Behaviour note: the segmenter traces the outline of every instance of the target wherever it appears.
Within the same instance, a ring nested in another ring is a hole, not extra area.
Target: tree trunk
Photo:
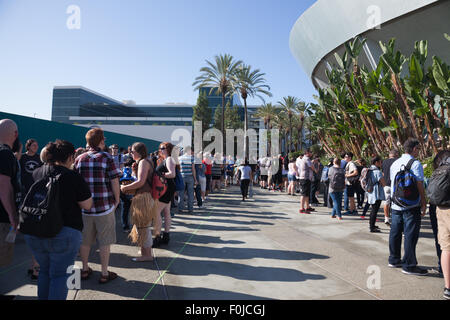
[[[221,127],[223,143],[223,153],[224,155],[226,151],[225,132],[225,91],[222,91],[222,116]]]
[[[418,140],[422,147],[421,150],[421,154],[424,155],[424,147],[423,149],[424,143],[423,136],[422,136],[417,127],[416,120],[412,111],[408,103],[400,81],[395,73],[392,73],[391,77],[394,88],[400,103],[403,105],[407,112],[410,118],[415,138]]]
[[[438,152],[438,150],[436,144],[434,140],[434,136],[433,131],[431,127],[428,119],[428,115],[426,114],[425,113],[424,119],[425,123],[428,133],[428,141],[431,143],[433,150],[435,156]]]
[[[244,159],[248,159],[249,154],[249,150],[248,131],[248,112],[246,98],[243,98],[244,102]]]

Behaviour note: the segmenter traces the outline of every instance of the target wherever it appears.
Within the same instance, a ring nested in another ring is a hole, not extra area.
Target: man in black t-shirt
[[[30,139],[25,143],[26,153],[22,154],[20,159],[21,175],[21,180],[24,193],[25,195],[31,187],[34,182],[32,175],[34,170],[43,165],[40,159],[40,155],[37,152],[39,147],[38,142],[34,139]]]
[[[0,266],[4,266],[8,265],[12,262],[14,245],[5,241],[7,235],[11,229],[17,232],[18,223],[17,206],[21,196],[20,174],[17,160],[12,150],[15,146],[19,144],[18,129],[14,121],[7,119],[2,119],[0,122],[0,207]]]
[[[399,158],[399,151],[394,149],[390,151],[389,155],[389,159],[384,160],[382,164],[382,169],[384,180],[385,178],[386,185],[384,188],[386,202],[385,203],[384,209],[385,219],[385,224],[389,225],[390,224],[389,219],[390,208],[391,202],[391,188],[390,169],[393,163]]]

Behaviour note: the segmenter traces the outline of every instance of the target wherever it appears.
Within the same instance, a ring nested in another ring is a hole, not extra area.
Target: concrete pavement
[[[299,215],[299,198],[256,188],[254,197],[244,203],[240,201],[239,187],[233,187],[219,194],[213,194],[202,209],[195,209],[195,215],[181,214],[174,217],[170,244],[154,250],[156,258],[155,262],[135,263],[130,259],[138,254],[138,248],[131,245],[118,226],[118,243],[112,247],[110,269],[118,274],[119,278],[105,285],[99,285],[100,267],[98,254],[95,247],[91,253],[91,268],[95,271],[91,279],[81,282],[81,290],[70,290],[68,300],[133,300],[137,299],[160,300],[232,300],[265,299],[298,300],[363,300],[394,299],[441,300],[444,282],[435,269],[437,265],[433,236],[428,215],[424,218],[417,250],[419,265],[429,268],[429,275],[424,277],[406,276],[400,270],[387,267],[389,227],[380,222],[381,234],[369,233],[368,220],[363,221],[357,216],[344,216],[343,222],[330,218],[330,209],[316,206],[317,212],[310,215]],[[36,283],[32,283],[26,275],[31,259],[22,236],[18,236],[14,263],[7,268],[0,268],[0,293],[15,295],[20,299],[36,299]]]

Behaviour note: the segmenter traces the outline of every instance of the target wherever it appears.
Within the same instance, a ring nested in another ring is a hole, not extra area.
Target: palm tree
[[[264,99],[261,95],[266,95],[272,98],[272,94],[270,92],[270,86],[266,85],[266,81],[264,78],[265,74],[261,73],[259,69],[252,70],[252,66],[243,64],[237,69],[235,76],[236,87],[235,85],[236,90],[240,93],[241,97],[244,101],[244,130],[245,134],[244,147],[244,157],[247,157],[248,153],[247,133],[248,129],[248,119],[247,98],[250,97],[254,98],[255,96],[261,99],[263,103],[265,103]]]
[[[292,119],[295,113],[296,108],[297,108],[301,101],[297,98],[292,96],[287,96],[289,97],[284,97],[283,100],[278,102],[278,103],[287,117],[289,124],[288,129],[289,127],[289,139],[288,148],[287,152],[289,152],[292,146]]]
[[[264,125],[266,130],[271,130],[272,128],[272,120],[274,119],[276,112],[276,108],[271,104],[273,103],[266,103],[257,109],[255,116],[263,120],[264,121]],[[266,150],[270,150],[271,145],[270,144],[270,139],[268,139],[268,149]]]
[[[215,63],[206,60],[207,66],[200,69],[201,74],[195,80],[193,84],[196,90],[207,87],[211,88],[210,95],[213,90],[222,95],[222,120],[221,129],[223,137],[225,137],[225,98],[236,91],[235,86],[235,74],[242,62],[243,61],[235,61],[232,55],[227,54],[215,56]],[[223,146],[225,151],[225,139],[223,139]]]

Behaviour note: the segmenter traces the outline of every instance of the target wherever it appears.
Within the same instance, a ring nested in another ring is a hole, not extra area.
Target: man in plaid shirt
[[[106,283],[118,277],[116,273],[108,271],[110,251],[110,246],[116,242],[115,219],[115,210],[120,202],[120,191],[119,180],[121,172],[116,166],[112,157],[109,153],[101,151],[105,148],[105,141],[104,134],[102,129],[97,128],[88,131],[86,135],[86,140],[89,147],[87,152],[79,156],[75,161],[75,170],[81,174],[90,187],[94,203],[93,207],[89,210],[82,210],[83,214],[83,242],[80,249],[80,253],[83,265],[83,269],[81,275],[82,280],[88,279],[92,272],[88,265],[88,259],[91,247],[97,239],[100,249],[100,257],[102,268],[102,275],[99,281],[101,283]]]

